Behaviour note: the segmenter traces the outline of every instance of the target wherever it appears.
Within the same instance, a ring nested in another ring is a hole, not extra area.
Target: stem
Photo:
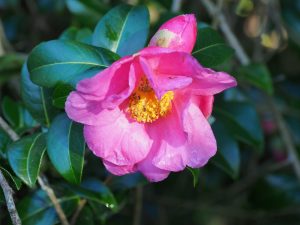
[[[20,225],[22,224],[18,213],[14,202],[13,195],[13,191],[6,180],[1,170],[0,171],[0,183],[1,187],[3,190],[6,201],[7,208],[11,218],[13,225]]]
[[[171,11],[175,13],[179,11],[180,11],[182,3],[182,0],[173,0],[172,2]]]
[[[230,45],[234,48],[236,52],[236,56],[242,65],[247,65],[250,63],[250,59],[229,26],[226,18],[222,12],[218,11],[216,6],[209,0],[200,0],[209,13],[213,17],[218,17],[220,27],[227,39]],[[266,95],[268,102],[271,107],[272,113],[274,114],[281,136],[292,163],[296,175],[299,181],[300,179],[300,163],[297,155],[297,151],[293,142],[292,138],[290,134],[287,126],[284,120],[273,99]]]
[[[71,221],[70,225],[75,225],[77,221],[78,217],[80,214],[80,213],[84,207],[86,205],[87,201],[86,199],[81,199],[83,200],[80,200],[77,208],[71,220]]]
[[[57,213],[59,218],[63,225],[69,225],[68,220],[67,222],[66,216],[63,211],[53,190],[52,188],[45,183],[43,181],[41,177],[38,177],[38,182],[43,190],[46,192],[49,198],[53,204],[55,209]],[[13,141],[16,141],[20,139],[19,135],[8,125],[4,119],[0,116],[0,126],[10,137]],[[5,193],[5,191],[2,186],[2,190],[3,189]]]
[[[143,188],[142,186],[138,186],[136,189],[135,203],[134,220],[133,225],[140,225],[141,223],[142,208],[143,198]]]
[[[54,192],[52,188],[44,182],[42,178],[39,175],[38,180],[38,182],[41,187],[47,194],[49,198],[53,204],[56,211],[62,224],[65,225],[69,225],[69,223],[66,217],[66,216],[63,211],[60,204],[59,203],[57,197],[56,197]]]

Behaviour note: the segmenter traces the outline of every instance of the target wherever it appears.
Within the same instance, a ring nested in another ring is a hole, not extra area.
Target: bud
[[[174,50],[187,52],[190,53],[192,52],[194,45],[196,41],[197,29],[196,17],[192,14],[187,14],[185,15],[181,15],[171,19],[162,25],[150,41],[149,46],[155,46],[169,48]]]

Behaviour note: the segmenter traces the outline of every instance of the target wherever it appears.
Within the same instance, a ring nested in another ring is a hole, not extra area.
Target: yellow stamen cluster
[[[172,105],[171,102],[174,97],[174,93],[171,91],[166,92],[161,99],[158,99],[154,91],[150,85],[148,80],[144,77],[142,77],[137,88],[134,91],[130,97],[129,104],[129,111],[132,118],[141,123],[149,123],[153,122],[159,118],[167,115],[167,114],[171,109]]]

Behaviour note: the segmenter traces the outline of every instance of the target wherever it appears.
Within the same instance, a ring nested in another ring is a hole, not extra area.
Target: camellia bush
[[[300,35],[299,1],[287,0],[192,1],[170,0],[156,1],[58,0],[18,1],[0,0],[0,93],[1,101],[0,134],[0,224],[33,225],[131,224],[135,225],[160,224],[205,224],[212,225],[241,224],[289,225],[298,224],[300,219],[300,163],[299,159],[300,129],[299,39]]]

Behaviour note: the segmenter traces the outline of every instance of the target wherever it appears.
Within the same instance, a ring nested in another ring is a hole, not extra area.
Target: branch
[[[175,13],[179,11],[180,11],[182,3],[182,0],[173,0],[172,2],[171,11]]]
[[[141,186],[137,186],[136,190],[135,203],[134,219],[133,224],[136,225],[140,225],[141,223],[142,206],[143,202],[143,187]]]
[[[71,224],[69,225],[75,225],[77,221],[78,217],[80,214],[80,213],[84,207],[86,205],[87,201],[86,199],[81,199],[83,200],[80,200],[77,208],[71,220]]]
[[[21,221],[15,205],[13,198],[13,191],[6,180],[1,170],[0,171],[0,183],[1,187],[3,190],[6,201],[7,208],[11,218],[13,225],[21,225]]]
[[[211,16],[217,18],[217,20],[222,31],[225,35],[230,45],[235,49],[237,58],[243,66],[244,65],[248,65],[250,62],[250,60],[248,56],[241,45],[236,37],[230,28],[226,19],[223,13],[219,10],[217,6],[213,4],[210,0],[200,0]]]
[[[250,63],[250,59],[246,53],[236,37],[232,31],[229,26],[226,18],[223,13],[218,10],[216,5],[209,0],[200,0],[209,13],[213,17],[218,17],[219,25],[230,45],[234,48],[236,52],[236,56],[242,65],[247,65]],[[294,144],[286,124],[280,112],[276,106],[273,99],[266,95],[267,100],[276,119],[277,124],[282,138],[292,163],[296,175],[299,181],[300,179],[300,163],[297,155],[297,151]]]
[[[59,218],[63,225],[69,225],[68,220],[67,222],[66,216],[63,211],[53,190],[52,188],[44,183],[41,177],[38,177],[38,182],[43,190],[46,192],[49,198],[53,204],[55,209],[57,213]],[[0,126],[9,136],[13,141],[16,141],[20,139],[19,135],[8,125],[4,119],[0,116]],[[2,186],[2,190],[3,189],[5,193],[5,191]]]
[[[54,192],[52,188],[47,184],[43,180],[39,175],[38,180],[38,182],[41,187],[47,194],[49,198],[53,204],[56,211],[62,224],[63,225],[69,225],[69,223],[64,212],[61,207],[61,206],[58,201],[57,197],[56,197]]]

